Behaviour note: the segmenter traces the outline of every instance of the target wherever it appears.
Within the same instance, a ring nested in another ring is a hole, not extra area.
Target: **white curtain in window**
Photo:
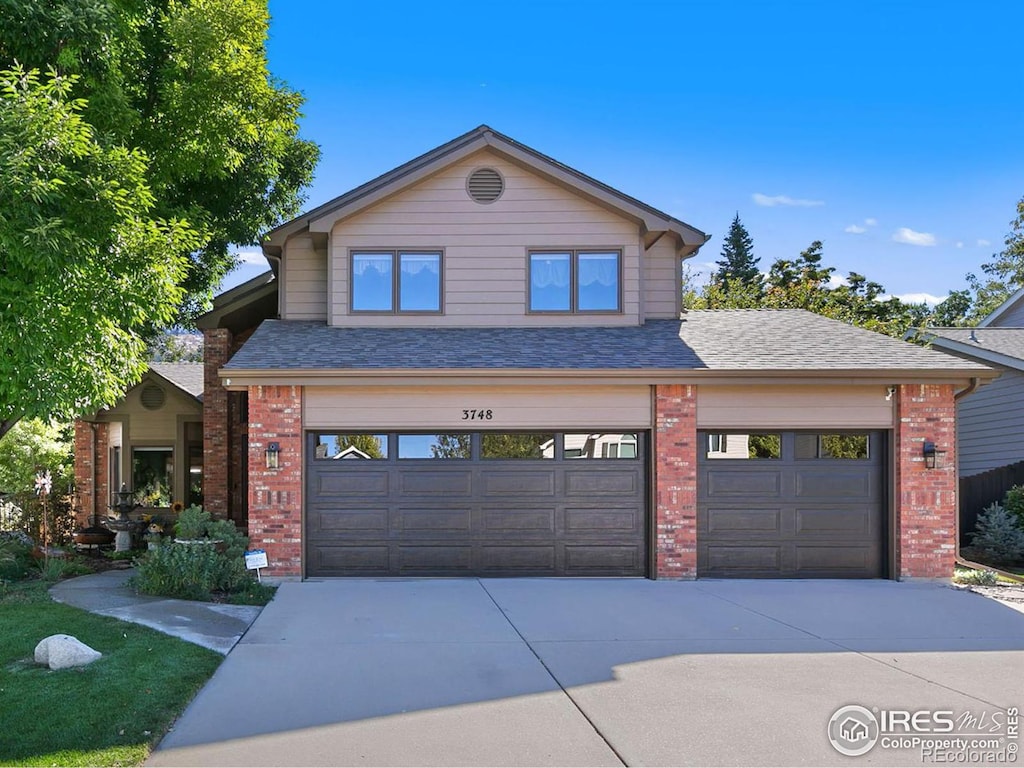
[[[580,254],[578,264],[579,285],[584,286],[598,284],[605,287],[612,287],[617,284],[618,276],[618,254]]]
[[[569,285],[570,275],[570,263],[567,255],[553,255],[552,257],[534,256],[531,262],[531,280],[533,285],[538,288],[546,288],[550,287],[565,288]]]
[[[392,258],[390,254],[354,254],[353,261],[353,273],[357,276],[361,276],[371,269],[382,275],[389,274],[392,266]]]
[[[411,275],[415,275],[424,270],[431,274],[435,275],[439,274],[439,255],[435,253],[400,253],[401,266],[401,270],[404,274]]]

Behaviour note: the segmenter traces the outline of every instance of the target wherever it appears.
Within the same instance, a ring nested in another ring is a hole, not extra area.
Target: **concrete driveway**
[[[859,704],[871,709],[946,710],[991,718],[970,725],[978,731],[1024,701],[1024,612],[984,597],[938,585],[873,581],[715,581],[681,582],[603,579],[463,580],[343,580],[285,584],[150,759],[148,765],[478,765],[482,766],[755,765],[922,765],[921,749],[875,749],[861,757],[843,757],[826,738],[830,716],[842,705]]]

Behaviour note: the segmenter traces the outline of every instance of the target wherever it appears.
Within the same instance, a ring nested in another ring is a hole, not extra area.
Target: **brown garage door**
[[[349,434],[318,432],[307,435],[306,566],[307,576],[565,576],[641,576],[646,574],[646,435],[642,433],[475,433],[431,435],[409,433]]]
[[[884,433],[816,432],[700,433],[698,492],[698,575],[708,577],[844,578],[876,578],[884,575]]]

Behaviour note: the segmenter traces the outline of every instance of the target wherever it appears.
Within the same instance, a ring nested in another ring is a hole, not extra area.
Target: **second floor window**
[[[442,256],[439,251],[374,251],[370,252],[353,252],[351,258],[351,309],[355,312],[379,312],[383,313],[406,312],[441,312],[441,268]]]
[[[531,252],[529,256],[529,311],[534,312],[617,312],[621,311],[620,288],[620,253],[616,251],[578,251]]]

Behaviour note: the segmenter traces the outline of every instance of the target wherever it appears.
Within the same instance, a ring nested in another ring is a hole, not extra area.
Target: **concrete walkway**
[[[228,605],[188,601],[141,595],[123,586],[134,570],[113,570],[58,582],[49,591],[54,600],[95,613],[140,624],[224,654],[232,649],[260,613],[262,607]]]
[[[946,709],[979,715],[1024,704],[1024,614],[996,601],[945,586],[874,581],[718,581],[678,582],[610,579],[434,580],[352,580],[285,584],[147,762],[153,766],[305,765],[366,766],[395,765],[565,766],[674,765],[850,765],[852,760],[834,751],[825,734],[830,717],[840,706]],[[865,764],[922,765],[921,751],[879,748],[860,760]]]

